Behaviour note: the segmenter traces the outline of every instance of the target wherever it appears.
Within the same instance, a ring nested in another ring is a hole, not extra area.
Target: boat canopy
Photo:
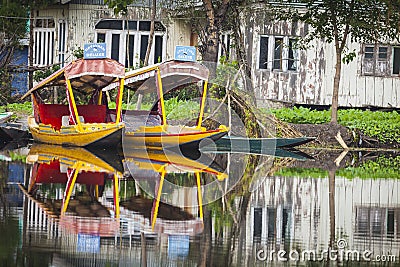
[[[116,61],[111,59],[93,59],[87,60],[83,59],[79,59],[72,62],[63,68],[57,71],[39,83],[28,91],[22,98],[24,98],[37,90],[54,86],[65,86],[66,79],[70,80],[72,88],[82,91],[88,92],[101,89],[116,81],[116,79],[120,79],[125,77],[125,69],[123,65]]]
[[[171,90],[178,88],[182,85],[195,83],[201,81],[208,81],[209,72],[208,68],[200,63],[196,62],[185,62],[173,60],[126,72],[125,77],[125,87],[137,90],[141,93],[146,93],[155,90],[155,83],[148,79],[156,76],[156,71],[160,71],[160,77],[162,80],[162,85],[164,94]],[[109,90],[118,86],[118,83],[113,83],[103,89],[103,91]]]

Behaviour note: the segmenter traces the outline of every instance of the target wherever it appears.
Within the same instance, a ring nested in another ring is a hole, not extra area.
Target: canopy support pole
[[[119,178],[117,174],[114,174],[114,199],[115,213],[115,217],[118,218],[119,218],[120,214],[119,197]]]
[[[200,215],[200,219],[203,220],[203,216],[202,197],[201,187],[200,180],[200,174],[201,173],[197,172],[194,174],[196,175],[197,185],[198,201],[199,211]]]
[[[157,194],[156,201],[153,214],[152,221],[152,230],[154,230],[155,223],[158,215],[158,212],[161,195],[163,184],[166,173],[165,169],[163,167],[161,174],[161,176],[159,185]]]
[[[123,78],[121,79],[120,80],[120,86],[118,94],[117,104],[116,111],[117,112],[116,116],[116,120],[115,122],[116,124],[120,122],[121,121],[122,105],[122,101],[124,85],[124,78]]]
[[[80,121],[74,96],[72,89],[71,83],[69,79],[66,79],[67,88],[69,93],[69,97],[68,101],[70,101],[71,106],[72,106],[75,117],[76,123],[78,127],[78,131],[81,132],[83,131],[82,125]]]
[[[65,213],[67,209],[72,192],[78,175],[79,174],[80,166],[78,166],[74,165],[72,170],[73,174],[69,175],[65,193],[64,201],[63,202],[61,214],[65,214]]]
[[[201,128],[201,123],[202,125],[203,120],[205,105],[206,98],[207,94],[208,80],[204,81],[203,93],[202,94],[200,108],[200,112],[199,114],[197,128]]]
[[[166,125],[166,115],[164,102],[163,91],[161,76],[160,69],[157,69],[157,85],[159,96],[161,108],[162,120],[162,125]]]

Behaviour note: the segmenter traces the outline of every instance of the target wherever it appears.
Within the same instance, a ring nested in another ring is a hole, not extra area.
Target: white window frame
[[[269,35],[259,35],[258,42],[257,65],[257,70],[265,70],[277,72],[297,72],[299,69],[299,64],[296,64],[296,70],[291,70],[288,68],[289,60],[289,39],[295,39],[295,36]],[[281,67],[280,69],[273,69],[275,59],[274,54],[275,46],[275,42],[277,38],[282,38],[283,44],[282,50]],[[268,47],[267,56],[268,60],[266,69],[259,68],[260,63],[261,45],[261,38],[268,38]],[[293,55],[298,57],[293,60],[299,62],[299,49],[293,49]]]
[[[231,32],[227,32],[220,35],[220,41],[218,49],[218,62],[219,64],[219,60],[224,53],[223,52],[223,45],[227,45],[228,41],[228,36],[229,38],[229,44],[231,44],[227,47],[226,48],[228,52],[229,56],[228,60],[229,59],[232,58],[232,52],[233,52],[230,46],[232,45],[232,34]]]
[[[127,40],[128,30],[114,30],[100,29],[95,31],[95,40],[96,42],[99,34],[105,34],[105,38],[104,43],[105,41],[107,48],[106,55],[109,59],[111,57],[112,34],[120,34],[119,58],[119,62],[124,65],[126,61],[126,56],[125,45]],[[146,35],[150,35],[150,31],[140,31],[133,29],[129,29],[129,35],[134,36],[133,66],[140,66],[140,62],[141,40],[141,36]],[[155,36],[162,36],[162,51],[161,60],[163,61],[166,56],[166,32],[155,32],[151,50],[149,58],[149,65],[152,65],[154,63],[155,43]],[[142,49],[146,50],[147,46]]]
[[[57,37],[58,43],[57,50],[58,52],[57,59],[60,64],[61,67],[64,67],[67,53],[67,49],[68,31],[68,23],[66,19],[60,19],[58,22],[58,29]],[[64,24],[65,26],[63,34],[63,36],[61,36],[61,25]]]
[[[33,54],[33,61],[35,66],[46,66],[54,64],[54,57],[55,55],[54,50],[55,44],[56,30],[55,26],[51,28],[45,27],[34,27],[33,30],[34,41]],[[35,18],[35,20],[39,20],[46,21],[46,25],[48,25],[48,20],[55,20],[49,17],[43,17],[45,18],[39,17],[41,18]],[[38,43],[39,39],[39,35],[41,36],[40,40],[40,44]],[[44,54],[44,59],[43,57]]]

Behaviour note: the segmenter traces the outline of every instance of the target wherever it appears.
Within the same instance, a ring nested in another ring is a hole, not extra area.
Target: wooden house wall
[[[58,5],[44,9],[35,12],[36,17],[45,18],[54,18],[55,26],[54,60],[58,63],[58,47],[59,43],[58,36],[58,20],[66,20],[68,29],[66,46],[67,54],[66,58],[70,61],[74,59],[72,55],[73,51],[79,47],[83,48],[84,44],[95,41],[95,24],[102,19],[113,18],[121,19],[121,17],[116,17],[111,9],[104,5],[69,4]],[[158,14],[156,19],[162,22],[166,27],[166,38],[164,45],[166,60],[174,57],[175,45],[190,45],[191,30],[189,24],[183,20],[177,19],[167,19]],[[129,12],[128,19],[133,20],[149,20],[149,9],[145,7],[132,7]]]
[[[330,105],[331,101],[335,68],[335,50],[333,44],[329,44],[322,41],[314,41],[308,49],[300,51],[299,60],[299,66],[297,71],[286,71],[258,69],[260,35],[268,35],[298,37],[303,37],[308,28],[302,24],[285,22],[277,23],[272,23],[264,12],[255,12],[252,16],[244,14],[242,18],[244,23],[242,28],[245,34],[245,44],[250,65],[252,69],[252,78],[257,101],[260,106],[267,106],[270,100],[300,104],[323,105]],[[391,107],[400,107],[400,75],[387,74],[382,76],[366,76],[361,71],[363,60],[363,52],[361,44],[348,42],[349,51],[355,50],[358,56],[349,65],[343,64],[339,95],[339,105],[359,107],[366,106]],[[392,62],[392,51],[388,48],[389,60],[386,64],[391,68]]]

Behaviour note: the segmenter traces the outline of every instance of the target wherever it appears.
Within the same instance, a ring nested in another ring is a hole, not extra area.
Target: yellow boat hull
[[[143,127],[139,130],[134,132],[126,132],[123,137],[123,142],[124,147],[143,147],[145,146],[149,148],[170,147],[182,145],[195,144],[199,142],[204,139],[208,139],[217,140],[222,137],[228,133],[228,129],[225,127],[221,127],[217,129],[213,130],[198,129],[194,128],[186,127],[180,128],[179,131],[173,132],[167,129],[172,127],[167,125],[164,129],[163,126],[158,126],[154,127]]]
[[[73,146],[82,147],[90,145],[99,146],[114,146],[121,143],[122,130],[124,127],[124,123],[120,123],[116,124],[112,123],[82,123],[82,130],[78,130],[78,126],[74,125],[63,127],[58,131],[54,130],[51,125],[39,124],[35,122],[33,116],[28,119],[28,125],[33,138],[36,142],[66,146]]]

